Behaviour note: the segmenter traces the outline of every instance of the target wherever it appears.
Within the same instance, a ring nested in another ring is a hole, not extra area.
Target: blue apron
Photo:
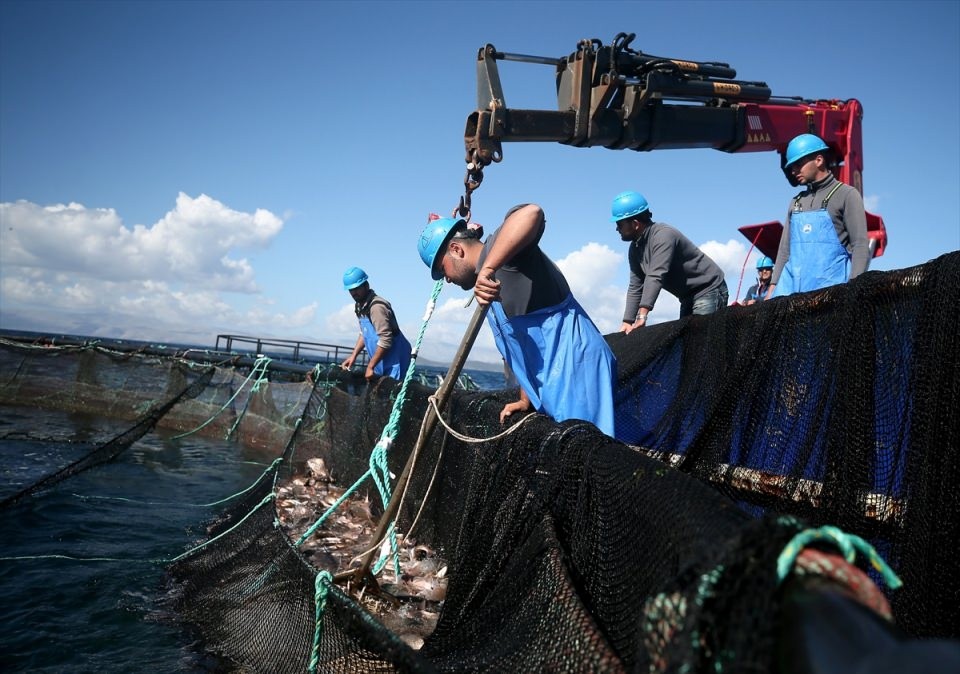
[[[757,302],[762,302],[768,289],[768,285],[761,288],[760,282],[749,288],[744,299],[744,302],[751,300],[751,299]]]
[[[403,333],[398,330],[394,335],[392,345],[380,362],[375,365],[374,372],[378,375],[387,375],[401,382],[404,378],[410,362],[411,346]],[[376,352],[379,336],[369,317],[361,316],[358,317],[362,334],[369,359]]]
[[[824,199],[819,210],[806,212],[794,210],[790,217],[790,254],[772,296],[777,297],[797,292],[811,291],[848,281],[851,266],[849,253],[839,240],[833,223],[826,208],[828,201],[841,184],[839,182]],[[800,200],[797,196],[794,209]]]
[[[607,343],[571,293],[561,304],[511,318],[507,317],[500,302],[493,302],[487,316],[498,349],[520,385],[527,394],[535,410],[547,414],[558,422],[570,419],[579,419],[591,422],[607,435],[613,437],[615,429],[613,395],[616,372],[616,361]]]

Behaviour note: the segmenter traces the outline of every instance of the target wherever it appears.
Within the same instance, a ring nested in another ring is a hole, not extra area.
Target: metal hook
[[[466,196],[460,196],[459,204],[454,211],[454,216],[462,218],[465,220],[469,221],[471,213],[470,206],[470,197],[468,193]]]

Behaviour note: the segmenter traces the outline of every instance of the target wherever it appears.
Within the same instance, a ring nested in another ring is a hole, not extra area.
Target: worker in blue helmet
[[[666,224],[655,222],[647,199],[637,191],[627,191],[619,194],[613,199],[610,218],[622,240],[629,243],[628,259],[630,276],[621,331],[628,333],[647,324],[649,312],[653,310],[661,290],[665,290],[680,299],[680,318],[693,314],[709,314],[727,305],[729,294],[722,269],[696,245],[676,229]]]
[[[751,286],[747,291],[743,301],[743,305],[750,305],[765,299],[771,283],[772,274],[775,263],[769,256],[762,256],[757,262],[756,266],[757,274],[757,283]]]
[[[591,422],[607,435],[614,436],[614,390],[616,361],[604,338],[574,297],[563,274],[538,245],[546,228],[543,210],[535,204],[524,204],[510,210],[498,230],[481,242],[482,230],[471,229],[463,219],[444,218],[430,222],[419,237],[418,252],[435,280],[444,279],[474,293],[480,305],[490,305],[487,317],[498,349],[520,385],[519,400],[506,404],[499,415],[502,423],[513,414],[533,410],[549,415],[557,421],[579,419]]]
[[[368,381],[377,376],[387,375],[397,380],[403,380],[409,365],[411,356],[411,345],[402,332],[389,302],[375,293],[370,287],[368,276],[360,267],[350,267],[343,273],[343,287],[349,292],[355,303],[354,309],[360,325],[360,334],[351,355],[340,364],[342,368],[348,370],[352,368],[361,350],[366,348],[368,355],[365,377]]]
[[[814,290],[844,282],[859,275],[868,268],[869,254],[865,211],[862,198],[858,190],[839,181],[833,174],[831,151],[821,138],[812,134],[801,134],[789,142],[784,158],[784,170],[791,184],[805,186],[805,190],[794,197],[788,211],[767,296],[779,296]]]

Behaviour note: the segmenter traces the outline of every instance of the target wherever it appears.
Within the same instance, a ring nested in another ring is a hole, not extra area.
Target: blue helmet
[[[633,191],[626,191],[617,195],[614,199],[611,208],[611,216],[610,221],[614,222],[640,214],[649,209],[649,205],[645,197],[640,193]]]
[[[359,287],[368,281],[368,276],[365,271],[358,267],[350,267],[343,273],[343,280],[344,290],[350,290]]]
[[[812,154],[825,151],[829,149],[825,142],[819,137],[813,134],[800,134],[792,139],[787,147],[785,158],[785,168],[788,168],[799,160]]]
[[[763,256],[757,261],[756,268],[757,270],[764,269],[772,269],[775,265],[774,261],[768,256]]]
[[[424,264],[430,268],[433,280],[439,280],[444,277],[435,264],[440,250],[448,239],[451,233],[458,224],[466,222],[462,219],[446,218],[439,218],[429,222],[422,232],[418,241],[418,252]]]

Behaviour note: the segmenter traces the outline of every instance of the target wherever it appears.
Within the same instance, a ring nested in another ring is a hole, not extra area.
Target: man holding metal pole
[[[482,229],[469,228],[463,219],[443,218],[430,222],[419,237],[418,252],[436,281],[444,278],[466,290],[473,289],[479,304],[490,307],[487,317],[498,349],[520,384],[520,400],[506,404],[500,415],[501,423],[514,413],[533,410],[547,414],[556,420],[581,419],[591,422],[607,435],[614,436],[614,392],[616,361],[604,338],[574,297],[564,276],[538,245],[545,229],[543,209],[532,203],[511,208],[499,229],[482,242]]]

